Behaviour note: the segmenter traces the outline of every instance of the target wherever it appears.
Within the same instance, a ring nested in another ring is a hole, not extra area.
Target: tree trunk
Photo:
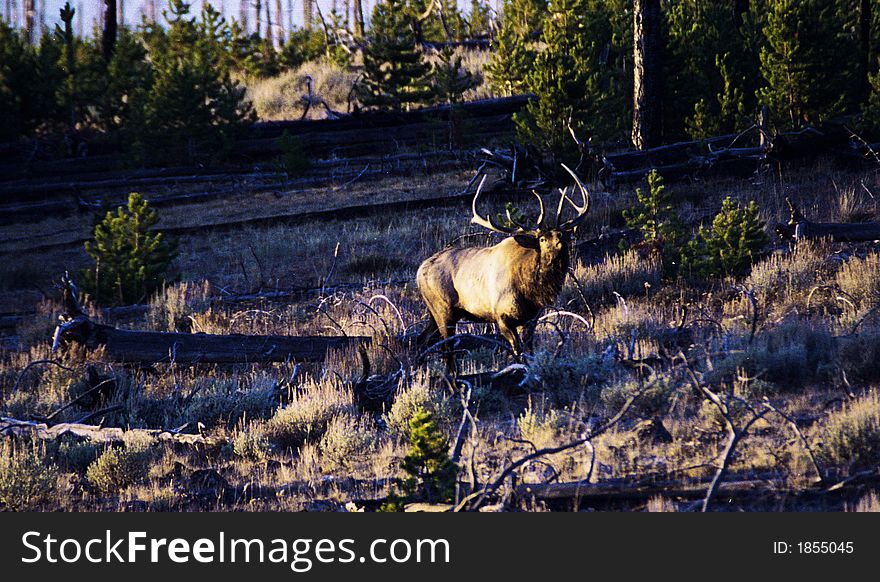
[[[102,39],[102,52],[105,63],[108,63],[112,57],[115,47],[117,36],[117,4],[116,0],[104,0],[105,7],[104,20],[104,25]]]
[[[58,328],[58,341],[71,341],[93,349],[103,346],[107,358],[114,361],[147,365],[159,362],[185,364],[212,363],[244,363],[298,361],[323,361],[329,349],[340,350],[361,343],[369,343],[369,337],[323,336],[267,336],[234,334],[221,335],[135,331],[118,329],[80,318]]]
[[[750,8],[749,0],[733,0],[733,18],[734,24],[737,30],[741,28],[744,22],[743,14],[748,12]]]
[[[871,36],[872,4],[871,0],[860,0],[859,9],[859,29],[860,51],[860,83],[863,96],[865,98],[870,94],[870,87],[869,76],[871,72]]]
[[[362,0],[354,0],[354,6],[355,34],[357,38],[363,39],[365,35],[365,31],[364,16]]]
[[[118,0],[118,19],[119,27],[124,28],[125,24],[125,0]]]
[[[275,30],[275,36],[278,48],[283,46],[285,42],[284,17],[283,0],[275,0],[276,11]]]
[[[632,141],[636,148],[641,149],[656,147],[662,142],[662,18],[660,0],[634,0],[634,96]]]
[[[76,27],[77,25],[77,35],[80,39],[84,39],[84,30],[85,22],[84,17],[85,15],[82,2],[78,2],[76,10],[77,10]]]
[[[29,44],[33,44],[34,40],[35,17],[36,13],[35,8],[35,0],[25,0],[24,5],[24,23],[25,21],[24,30],[26,39]]]
[[[288,17],[287,26],[288,33],[292,33],[295,27],[294,23],[294,19],[293,0],[287,0],[287,19]]]
[[[239,7],[239,20],[242,31],[245,36],[249,33],[249,17],[248,19],[249,12],[247,0],[241,0]]]
[[[790,219],[788,224],[776,224],[776,234],[781,238],[788,240],[817,239],[829,239],[835,242],[871,242],[880,240],[880,223],[876,222],[856,223],[818,223],[810,221],[803,216],[799,210],[787,196],[786,201],[790,211]]]
[[[303,0],[303,27],[308,30],[312,30],[312,15],[313,13],[312,0]]]
[[[255,22],[256,29],[255,29],[258,36],[262,35],[262,7],[261,0],[255,0],[254,3],[256,21]]]
[[[265,4],[266,24],[266,33],[267,45],[274,48],[274,34],[272,18],[272,13],[271,4],[270,0],[266,0]]]

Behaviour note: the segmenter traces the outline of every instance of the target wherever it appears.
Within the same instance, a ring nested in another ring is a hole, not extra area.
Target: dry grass
[[[603,261],[594,265],[577,264],[574,274],[587,301],[592,305],[615,302],[617,296],[628,297],[648,294],[652,288],[658,287],[662,273],[662,266],[658,258],[652,254],[646,255],[637,251],[631,250],[621,255],[607,255]],[[577,296],[577,286],[569,279],[563,292],[563,302]]]
[[[822,458],[828,463],[848,469],[875,467],[880,461],[880,398],[876,391],[872,392],[850,403],[842,409],[831,414],[826,421],[823,434]]]
[[[306,108],[301,98],[308,95],[306,77],[311,76],[313,80],[313,94],[315,103],[308,112],[308,119],[324,119],[326,114],[325,109],[317,104],[318,99],[324,99],[332,110],[342,112],[349,112],[349,96],[359,76],[356,72],[346,70],[329,61],[306,62],[296,69],[287,71],[276,77],[250,80],[247,86],[247,95],[252,102],[259,118],[265,120],[281,120],[300,119]],[[352,105],[357,103],[355,99]]]

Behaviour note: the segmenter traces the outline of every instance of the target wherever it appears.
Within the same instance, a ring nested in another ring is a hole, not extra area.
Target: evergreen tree
[[[540,38],[547,7],[547,0],[504,0],[499,32],[494,42],[492,60],[485,68],[491,87],[497,92],[507,96],[527,91],[526,77],[532,69],[538,52],[536,44]]]
[[[396,481],[398,491],[392,491],[387,500],[378,510],[382,512],[403,511],[406,504],[415,501],[426,501],[430,503],[450,503],[455,493],[455,482],[458,477],[458,467],[449,457],[447,440],[429,411],[419,408],[409,421],[409,450],[400,465],[407,477]]]
[[[710,230],[701,227],[696,238],[689,242],[684,259],[685,268],[695,274],[706,277],[741,276],[748,274],[753,263],[764,255],[770,239],[764,230],[764,222],[760,220],[758,206],[753,200],[746,206],[739,205],[728,196],[722,203],[721,211],[714,217]]]
[[[167,242],[161,233],[155,233],[150,230],[158,221],[158,215],[138,193],[131,193],[126,207],[119,207],[116,213],[108,212],[102,221],[95,226],[94,240],[85,243],[85,251],[95,260],[95,268],[82,272],[85,287],[99,304],[129,304],[142,302],[166,283],[165,275],[176,254],[175,246]]]
[[[871,137],[875,137],[880,135],[880,71],[869,76],[869,82],[870,90],[866,102],[863,106],[861,125],[861,130],[868,132]]]
[[[853,33],[844,29],[844,23],[835,0],[774,0],[769,3],[769,9],[763,30],[766,42],[760,54],[761,68],[767,86],[758,92],[759,99],[770,107],[778,122],[787,127],[798,127],[808,124],[817,124],[853,107],[852,96],[858,95],[858,80],[854,65],[858,62],[857,47]]]
[[[569,124],[578,134],[603,141],[623,136],[626,121],[619,114],[624,108],[621,103],[628,97],[620,92],[611,63],[612,31],[610,15],[604,0],[552,0],[542,36],[546,48],[538,54],[532,71],[526,76],[526,88],[537,96],[537,100],[529,103],[525,110],[515,115],[518,136],[523,140],[543,150],[564,158],[574,153],[575,145],[568,131]]]
[[[44,123],[63,120],[64,116],[57,97],[61,93],[65,74],[59,64],[61,56],[61,43],[49,33],[43,35],[38,46],[27,45],[22,36],[11,26],[0,18],[0,140],[12,140],[29,133]]]
[[[467,21],[468,36],[472,39],[480,38],[490,36],[493,24],[489,4],[481,0],[471,0],[471,6]]]
[[[177,159],[181,154],[190,158],[216,155],[229,145],[242,125],[254,119],[253,107],[245,100],[244,89],[231,78],[232,60],[229,49],[232,38],[229,26],[218,12],[208,4],[204,4],[200,21],[189,15],[189,5],[180,0],[170,0],[169,9],[165,14],[168,25],[167,35],[158,34],[150,51],[154,74],[154,80],[146,99],[144,131],[152,135],[154,146],[157,138],[167,145],[160,151]],[[146,151],[158,151],[153,146]]]
[[[106,70],[107,76],[105,90],[98,102],[98,115],[103,128],[113,130],[131,127],[144,127],[143,114],[148,92],[152,82],[152,69],[143,43],[127,27],[121,27],[118,31],[116,46]]]
[[[729,3],[712,0],[673,0],[668,3],[664,12],[666,31],[665,95],[664,100],[664,132],[667,139],[680,139],[686,137],[696,139],[744,129],[751,123],[750,119],[756,109],[755,95],[759,78],[757,52],[750,49],[752,23],[750,14],[736,14]]]
[[[477,85],[477,81],[474,77],[462,64],[462,56],[456,53],[452,47],[446,46],[437,54],[437,61],[434,65],[432,76],[436,95],[443,102],[449,104],[461,102],[464,93]]]
[[[431,503],[442,503],[452,501],[458,472],[458,468],[448,456],[448,442],[438,427],[430,412],[420,408],[410,420],[410,449],[400,465],[408,476],[402,483],[409,499],[424,499]]]
[[[640,229],[644,237],[642,245],[661,259],[665,277],[672,278],[678,274],[681,264],[681,251],[686,241],[686,235],[673,207],[671,193],[667,191],[662,177],[655,169],[647,177],[648,189],[643,191],[640,187],[635,190],[638,205],[635,209],[622,211],[628,227]]]
[[[422,103],[430,99],[433,93],[430,84],[431,67],[425,61],[422,53],[416,45],[415,36],[410,26],[412,13],[403,0],[383,0],[375,6],[372,16],[369,41],[364,51],[364,72],[362,82],[359,86],[359,95],[361,103],[368,107],[391,108],[398,110],[411,105]]]
[[[290,32],[289,38],[282,48],[280,55],[281,64],[288,69],[295,69],[307,61],[318,59],[325,53],[325,40],[323,34],[317,31],[303,28],[297,28]]]

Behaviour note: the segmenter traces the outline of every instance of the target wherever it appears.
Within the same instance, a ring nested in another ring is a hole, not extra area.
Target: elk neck
[[[535,305],[541,307],[553,304],[561,290],[568,268],[568,253],[566,248],[554,257],[543,256],[537,249],[523,249],[526,251],[522,260],[516,262],[514,270],[514,281],[519,291]]]

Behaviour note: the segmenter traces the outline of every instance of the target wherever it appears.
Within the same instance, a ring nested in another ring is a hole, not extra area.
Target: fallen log
[[[850,223],[818,223],[807,220],[788,197],[785,198],[790,210],[790,221],[786,224],[777,224],[776,229],[777,235],[781,238],[789,240],[829,239],[834,242],[869,242],[880,241],[880,222]]]
[[[736,134],[730,134],[702,140],[679,142],[645,150],[638,150],[607,154],[603,157],[611,172],[625,172],[658,166],[662,166],[679,163],[701,152],[712,151],[712,147],[727,148],[736,140]]]
[[[635,486],[606,485],[599,483],[573,482],[563,483],[522,484],[517,487],[517,495],[522,498],[532,498],[545,501],[554,500],[578,500],[583,503],[598,502],[602,503],[615,502],[631,502],[646,501],[656,496],[684,499],[701,499],[705,494],[709,484],[703,483],[672,485],[658,485],[641,487]],[[724,495],[746,494],[769,491],[768,482],[761,480],[744,480],[720,484],[719,494]]]
[[[75,423],[61,423],[51,426],[45,423],[4,417],[0,417],[0,435],[7,437],[31,438],[47,441],[55,440],[66,437],[81,441],[106,444],[123,443],[126,435],[139,435],[158,442],[168,442],[190,446],[201,445],[208,447],[219,446],[226,443],[228,439],[217,436],[205,436],[201,434],[184,434],[173,431],[158,429],[127,429]]]
[[[56,344],[63,341],[71,341],[93,349],[103,347],[108,358],[115,361],[138,364],[171,363],[186,364],[209,363],[237,363],[303,361],[323,361],[329,349],[341,349],[370,341],[369,337],[323,336],[300,336],[242,335],[238,334],[222,335],[154,332],[122,330],[101,324],[97,324],[86,318],[79,318],[63,324],[56,329]]]
[[[76,288],[66,275],[62,280],[64,313],[61,324],[55,330],[52,349],[56,350],[62,342],[73,342],[92,349],[103,348],[107,357],[115,361],[137,364],[171,363],[186,364],[209,363],[240,363],[302,361],[323,361],[329,349],[339,349],[370,342],[370,337],[350,336],[299,336],[244,335],[238,334],[222,335],[156,332],[123,330],[91,321],[81,308],[76,297]]]

